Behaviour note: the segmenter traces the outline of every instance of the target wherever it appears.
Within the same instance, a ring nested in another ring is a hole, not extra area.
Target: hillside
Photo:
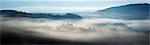
[[[61,14],[57,15],[54,15],[50,13],[28,13],[14,10],[0,10],[0,15],[3,17],[17,17],[15,18],[19,17],[30,18],[42,18],[55,19],[81,19],[82,17],[76,14],[68,13],[60,15]]]
[[[98,14],[102,16],[100,17],[107,18],[120,19],[126,19],[131,20],[144,19],[149,19],[150,17],[149,15],[150,11],[149,13],[150,4],[145,3],[143,4],[131,4],[117,7],[112,7],[107,9],[101,10],[99,10],[95,13],[99,13]]]

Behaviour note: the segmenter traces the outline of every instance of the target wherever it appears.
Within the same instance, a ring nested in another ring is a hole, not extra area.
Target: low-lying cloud
[[[139,31],[149,31],[150,29],[149,27],[150,23],[149,19],[147,20],[118,20],[114,19],[98,18],[89,19],[73,20],[59,20],[43,19],[39,19],[23,18],[8,18],[2,17],[1,20],[0,25],[2,25],[1,31],[2,30],[4,30],[5,31],[17,33],[25,35],[30,35],[42,37],[49,38],[61,39],[66,40],[76,41],[91,42],[134,42],[134,43],[139,41],[139,39],[143,39],[142,37],[146,36],[145,35],[144,33],[136,32]],[[107,23],[106,25],[102,25],[100,24],[104,24]],[[130,39],[131,37],[135,39]],[[137,37],[139,38],[136,38]]]

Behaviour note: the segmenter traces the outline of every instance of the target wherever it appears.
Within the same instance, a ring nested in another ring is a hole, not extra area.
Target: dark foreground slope
[[[7,28],[1,30],[1,33],[0,37],[1,35],[0,41],[1,39],[1,44],[4,45],[17,45],[15,44],[22,45],[34,45],[32,44],[40,45],[44,45],[42,44],[47,45],[55,44],[56,45],[56,44],[59,45],[149,45],[149,32],[148,31],[144,32],[138,32],[141,33],[146,33],[144,35],[134,36],[123,38],[125,37],[119,38],[118,36],[118,40],[113,40],[113,38],[110,38],[110,40],[110,41],[107,42],[106,40],[109,40],[109,39],[105,39],[104,40],[99,42],[99,41],[94,42],[90,42],[89,40],[89,42],[75,41],[64,40],[51,38],[47,38],[34,36],[21,34],[13,32],[13,31],[11,33],[11,30],[22,30],[22,29],[13,28],[10,30],[6,29],[8,30],[4,30]],[[133,40],[135,41],[130,41],[130,39]],[[128,40],[130,42],[125,42]],[[139,40],[134,40],[134,39],[138,39]]]
[[[68,45],[66,44],[73,45],[148,45],[148,37],[136,37],[141,39],[138,40],[142,40],[140,42],[136,43],[129,43],[123,42],[125,43],[121,43],[117,42],[119,43],[115,42],[117,43],[111,42],[101,42],[97,43],[85,42],[79,42],[73,41],[63,40],[53,39],[49,39],[38,37],[23,35],[22,35],[14,33],[2,32],[1,35],[1,44],[4,45],[17,45],[15,44],[22,45],[30,45],[34,44],[41,45],[45,44],[46,45],[54,44],[61,45]]]

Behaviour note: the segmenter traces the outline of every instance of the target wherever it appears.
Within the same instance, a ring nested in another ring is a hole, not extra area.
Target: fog
[[[116,19],[100,18],[83,19],[77,20],[60,20],[44,19],[45,18],[41,19],[24,18],[13,18],[5,17],[1,17],[0,19],[1,31],[11,32],[24,35],[28,35],[32,36],[43,37],[49,39],[57,39],[74,41],[89,42],[98,42],[113,43],[111,42],[120,43],[136,43],[134,44],[141,43],[139,44],[148,43],[148,34],[147,34],[143,32],[148,32],[149,34],[150,26],[150,21],[149,19],[143,20],[124,20]]]

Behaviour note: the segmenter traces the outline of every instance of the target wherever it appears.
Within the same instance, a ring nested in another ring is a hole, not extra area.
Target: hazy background
[[[22,11],[29,12],[35,12],[33,13],[37,12],[56,13],[76,12],[93,12],[97,10],[102,10],[107,8],[119,6],[124,5],[130,4],[143,3],[150,3],[150,1],[148,0],[0,0],[0,6],[1,4],[0,9],[0,10],[5,9],[9,9]]]

